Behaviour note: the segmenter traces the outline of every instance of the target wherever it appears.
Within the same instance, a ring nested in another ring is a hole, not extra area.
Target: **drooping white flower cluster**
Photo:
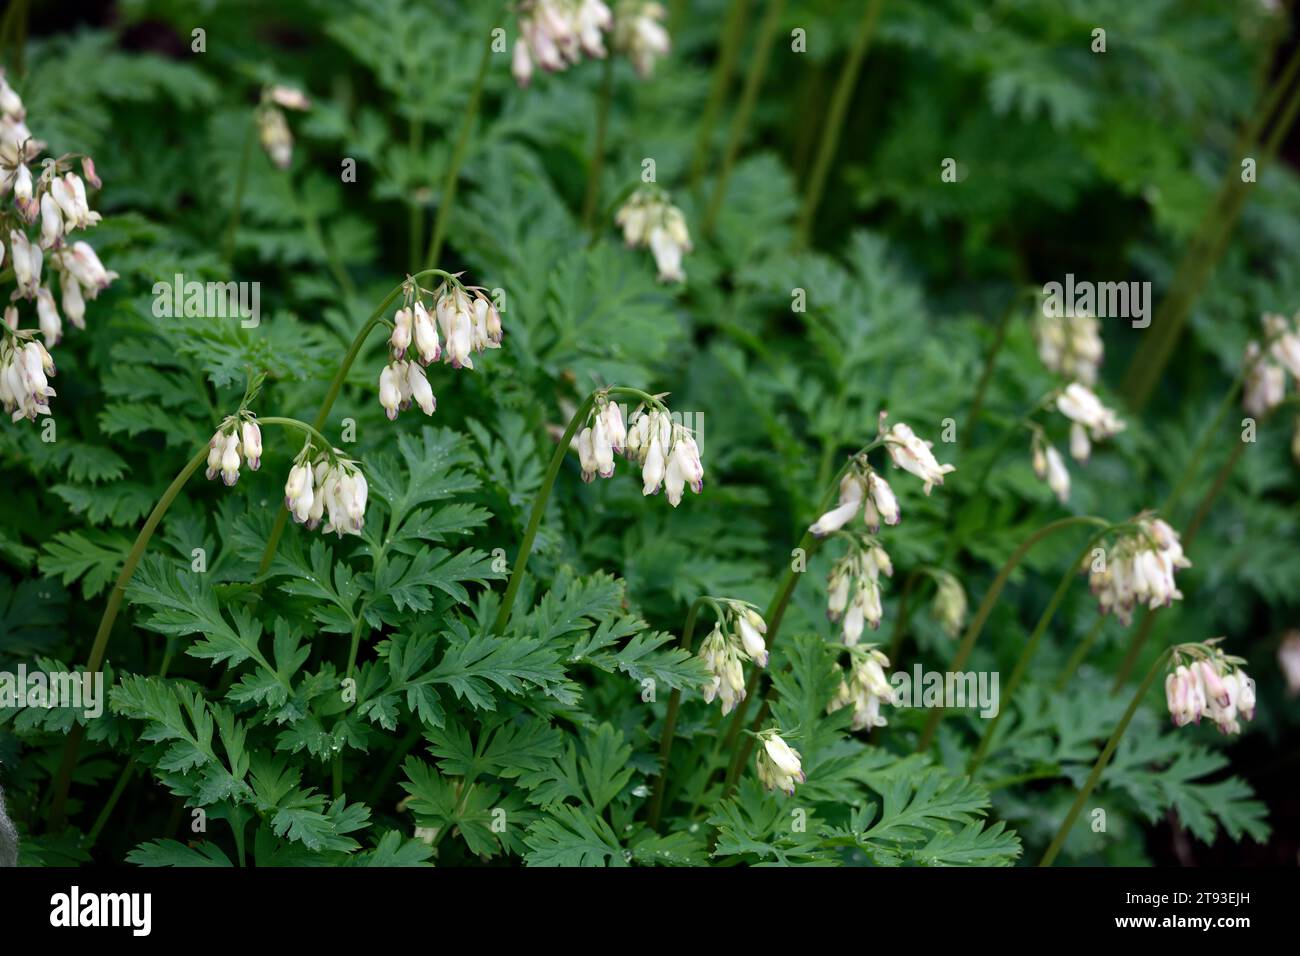
[[[1262,318],[1264,333],[1264,345],[1256,341],[1248,342],[1244,357],[1246,375],[1243,388],[1243,406],[1252,417],[1262,418],[1286,398],[1288,372],[1294,380],[1300,381],[1300,315],[1290,321],[1280,314],[1265,314]]]
[[[512,73],[519,86],[526,87],[531,81],[535,64],[547,72],[560,72],[579,62],[583,55],[603,59],[607,54],[604,44],[604,34],[613,28],[613,17],[609,7],[601,0],[520,0],[518,21],[519,35],[512,50]]]
[[[693,248],[682,211],[670,203],[668,194],[654,186],[638,189],[616,212],[615,222],[622,230],[626,245],[633,248],[649,247],[655,259],[659,280],[666,282],[678,282],[686,279],[682,264],[683,253]]]
[[[743,602],[727,600],[719,604],[720,616],[713,629],[702,643],[698,655],[713,679],[702,690],[706,703],[712,703],[715,698],[721,701],[722,712],[725,716],[747,695],[743,663],[752,662],[761,668],[767,666],[768,654],[764,638],[767,629],[766,624],[755,608]]]
[[[757,733],[760,745],[757,749],[756,768],[760,783],[768,790],[780,789],[788,795],[793,795],[796,783],[803,783],[807,779],[802,768],[802,755],[787,744],[776,729],[768,729]]]
[[[898,422],[887,431],[883,429],[888,413],[881,412],[879,422],[881,437],[894,464],[922,480],[924,493],[928,496],[934,485],[942,485],[945,475],[954,471],[956,467],[950,464],[939,465],[932,451],[932,443],[918,438],[907,424]]]
[[[1073,382],[1055,396],[1054,405],[1071,422],[1069,448],[1071,456],[1080,463],[1086,463],[1090,456],[1093,441],[1101,441],[1122,431],[1126,426],[1111,409],[1107,408],[1090,388],[1079,382]],[[1031,442],[1033,470],[1040,481],[1044,481],[1063,504],[1069,500],[1071,480],[1064,458],[1048,440],[1041,428],[1035,425]]]
[[[325,517],[323,532],[328,533],[359,535],[363,529],[368,493],[368,483],[357,462],[346,458],[338,448],[321,453],[312,461],[313,444],[309,440],[295,460],[285,485],[285,505],[297,523],[305,524],[309,530],[314,530]]]
[[[702,494],[704,471],[699,450],[691,430],[672,420],[671,412],[663,405],[652,407],[639,406],[630,417],[626,437],[626,456],[642,466],[643,495],[654,495],[663,487],[670,505],[677,508],[688,485],[695,494]],[[599,465],[603,461],[597,456],[592,460]],[[599,451],[595,448],[593,430],[593,452]]]
[[[614,44],[615,50],[628,56],[637,72],[643,79],[652,76],[656,59],[666,56],[670,52],[671,44],[668,32],[659,21],[664,19],[666,12],[662,5],[652,0],[621,0],[615,11]]]
[[[6,310],[6,322],[0,334],[0,404],[15,422],[23,418],[34,420],[39,415],[50,415],[48,400],[57,394],[47,380],[56,374],[56,367],[47,349],[33,338],[35,332],[17,333],[11,328],[8,319],[11,314],[16,318],[16,310],[11,307]]]
[[[843,642],[849,646],[855,645],[861,637],[865,624],[876,630],[883,616],[879,578],[882,573],[887,577],[892,577],[893,571],[892,563],[888,555],[873,538],[860,538],[853,535],[848,553],[833,565],[828,581],[828,599],[827,616],[832,622],[843,621],[842,628]]]
[[[1131,622],[1132,609],[1141,603],[1151,609],[1170,605],[1184,596],[1177,588],[1174,578],[1176,571],[1192,566],[1183,551],[1178,534],[1162,519],[1143,515],[1136,520],[1137,528],[1134,532],[1121,535],[1112,547],[1099,558],[1085,558],[1091,590],[1098,599],[1102,614],[1113,611],[1126,626]]]
[[[852,707],[852,730],[858,730],[886,726],[888,721],[880,712],[882,703],[897,704],[897,693],[884,671],[891,665],[885,654],[871,644],[850,648],[850,666],[847,680],[838,664],[835,668],[841,680],[825,711],[829,714],[844,707]]]
[[[422,302],[422,291],[412,283],[408,285],[406,304],[396,312],[389,340],[391,360],[382,370],[379,381],[379,400],[390,421],[414,403],[428,416],[436,411],[436,400],[424,368],[441,358],[455,369],[474,368],[471,353],[500,348],[503,331],[499,312],[482,288],[465,287],[454,281],[445,281],[433,295],[434,307],[432,315]]]
[[[262,98],[254,116],[261,144],[275,166],[283,171],[291,165],[294,140],[283,110],[307,111],[311,105],[308,97],[299,90],[281,85],[273,85],[263,89]]]
[[[78,329],[84,328],[85,302],[98,296],[118,275],[105,269],[92,247],[72,234],[95,227],[102,217],[89,206],[86,183],[98,189],[101,185],[92,158],[81,157],[81,176],[71,170],[72,156],[44,159],[39,173],[33,177],[31,166],[46,146],[31,136],[22,100],[0,71],[0,199],[12,191],[17,217],[10,219],[7,234],[0,234],[0,266],[11,265],[16,286],[9,299],[34,302],[37,323],[46,347],[51,349],[62,339],[64,315]],[[55,394],[41,378],[54,372],[48,354],[21,361],[19,355],[38,355],[26,347],[31,336],[21,329],[17,306],[6,308],[0,377],[9,377],[2,394],[6,409],[14,414],[14,420],[50,414],[46,400]],[[59,285],[62,315],[53,292],[56,277]],[[39,227],[32,237],[26,231],[39,219]]]
[[[1040,359],[1048,369],[1070,381],[1076,381],[1092,387],[1096,382],[1104,351],[1098,320],[1090,314],[1070,316],[1050,314],[1050,310],[1043,309],[1034,322],[1034,335]]]
[[[241,464],[246,462],[251,471],[259,470],[262,453],[262,438],[260,428],[254,416],[245,410],[241,410],[237,415],[227,417],[220,425],[210,440],[205,476],[211,481],[219,475],[227,486],[232,486],[238,481]]]
[[[1253,720],[1256,705],[1255,684],[1242,668],[1243,659],[1225,654],[1215,646],[1220,638],[1200,644],[1187,644],[1176,647],[1171,658],[1171,670],[1165,681],[1167,706],[1175,725],[1180,727],[1192,722],[1199,722],[1203,714],[1211,718],[1222,734],[1238,734],[1242,730],[1238,717]]]
[[[882,572],[887,578],[894,573],[890,559],[875,537],[882,525],[897,525],[901,518],[900,508],[891,486],[869,462],[867,452],[859,452],[850,462],[840,482],[837,505],[819,517],[808,530],[814,537],[821,538],[841,530],[861,512],[869,535],[849,534],[850,550],[833,567],[829,578],[828,617],[833,621],[843,620],[843,642],[851,646],[857,643],[866,625],[877,629],[883,616],[879,578]],[[879,419],[879,443],[884,445],[894,464],[922,480],[926,494],[955,468],[951,465],[940,465],[934,457],[930,444],[920,439],[907,424],[898,422],[886,431],[887,414],[882,412]]]

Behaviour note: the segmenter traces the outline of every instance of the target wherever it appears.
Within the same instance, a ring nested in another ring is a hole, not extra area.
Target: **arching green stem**
[[[1084,638],[1080,641],[1058,677],[1054,685],[1057,692],[1063,691],[1071,678],[1088,655],[1100,634],[1106,620],[1105,616],[1099,616]]]
[[[608,120],[613,91],[614,56],[607,56],[604,63],[593,149],[589,167],[582,213],[582,227],[584,232],[590,232],[593,227],[593,220],[596,212],[600,189],[600,180],[603,168]]]
[[[444,180],[429,246],[425,260],[426,269],[431,268],[439,259],[456,195],[460,171],[464,160],[473,126],[476,121],[488,68],[492,55],[493,40],[490,36],[484,46],[474,84],[463,113],[460,126]]]
[[[702,231],[707,235],[711,234],[725,197],[728,180],[745,135],[750,117],[766,74],[772,48],[777,32],[784,6],[784,0],[769,0],[767,13],[762,23],[741,99],[732,122],[720,172],[706,214]]]
[[[690,184],[693,191],[697,191],[707,162],[710,138],[726,95],[735,61],[744,36],[744,26],[750,0],[730,0],[720,39],[719,50],[714,67],[708,99],[701,115],[690,173]]]
[[[232,202],[232,209],[223,244],[222,261],[227,268],[232,264],[234,253],[236,236],[242,212],[242,204],[250,161],[256,136],[256,113],[252,112],[250,116],[238,166]]]
[[[209,449],[206,445],[196,453],[176,476],[156,504],[137,536],[110,594],[99,624],[85,668],[87,674],[98,671],[103,662],[110,634],[125,595],[125,590],[157,527],[175,499],[189,479],[206,461]],[[51,828],[58,831],[63,825],[67,796],[80,745],[85,733],[84,724],[76,724],[68,736],[59,770],[53,786],[50,815]]]
[[[1152,685],[1169,656],[1170,651],[1166,650],[1158,657],[1131,700],[1129,705],[1095,763],[1083,787],[1078,794],[1059,830],[1039,863],[1040,867],[1050,867],[1054,862],[1083,806],[1095,787],[1118,745],[1134,714]]]
[[[573,438],[585,422],[598,396],[603,392],[611,396],[625,395],[650,404],[659,404],[654,397],[638,389],[618,386],[606,389],[598,389],[591,392],[573,414],[563,435],[558,443],[535,499],[514,566],[493,627],[495,633],[503,633],[509,621],[514,601],[521,583],[547,502]]]
[[[796,245],[801,249],[808,245],[813,220],[820,203],[827,176],[838,146],[845,115],[879,16],[884,0],[870,0],[864,6],[864,12],[849,55],[842,68],[826,117],[819,146],[796,229]]]
[[[999,571],[968,627],[961,643],[949,666],[948,671],[960,671],[969,657],[978,638],[1011,574],[1032,548],[1040,541],[1062,530],[1084,524],[1104,527],[1110,524],[1103,519],[1092,516],[1072,516],[1052,522],[1038,529],[1026,539],[1007,560]],[[931,710],[923,731],[918,747],[920,751],[928,750],[945,711],[942,707]]]
[[[681,697],[681,689],[674,689],[668,703],[660,745],[660,770],[646,820],[651,829],[657,829],[662,809],[669,763],[673,743],[675,728]],[[683,628],[680,646],[688,652],[693,651],[693,633],[699,610],[706,603],[713,603],[709,596],[700,596],[690,605]]]
[[[998,711],[987,723],[981,739],[968,764],[967,773],[973,776],[987,753],[997,726],[1002,716],[1009,708],[1013,696],[1024,676],[1043,636],[1070,586],[1078,575],[1080,565],[1103,536],[1113,530],[1113,526],[1107,526],[1090,537],[1071,564],[1063,572],[1057,588],[1025,644],[1009,679],[1001,693]]]
[[[404,281],[396,286],[387,294],[355,336],[327,391],[326,395],[311,427],[319,432],[324,426],[346,378],[371,331],[380,323],[385,312],[403,292],[408,284]],[[282,508],[277,516],[259,565],[258,578],[265,576],[270,566],[287,523],[289,512]],[[450,279],[449,274],[439,269],[426,269],[409,277],[409,281],[417,282],[422,278],[435,275]],[[325,442],[325,448],[331,447],[330,442]]]

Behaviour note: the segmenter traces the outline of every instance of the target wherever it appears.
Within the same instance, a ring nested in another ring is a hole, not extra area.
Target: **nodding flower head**
[[[436,290],[428,292],[411,279],[407,282],[405,304],[395,312],[389,339],[390,362],[381,370],[378,390],[380,403],[389,419],[395,420],[399,412],[417,405],[427,416],[434,413],[437,403],[425,369],[440,359],[454,368],[473,368],[472,353],[499,348],[503,335],[499,311],[482,288],[462,286],[456,277],[447,277]],[[430,308],[423,300],[430,295]]]
[[[363,528],[368,495],[368,483],[357,462],[346,458],[338,448],[312,454],[316,451],[310,439],[296,458],[285,485],[285,504],[295,521],[313,530],[325,519],[325,533],[360,535]]]
[[[796,783],[803,783],[806,779],[802,766],[801,753],[788,745],[776,729],[768,729],[758,733],[759,745],[757,749],[756,769],[761,785],[770,790],[780,789],[788,795],[793,795]]]
[[[852,707],[852,730],[861,730],[887,725],[887,720],[881,713],[881,704],[897,704],[897,695],[885,672],[890,665],[888,658],[874,645],[862,645],[850,649],[850,667],[847,679],[837,663],[836,670],[840,680],[836,691],[826,708],[828,714],[845,707]]]
[[[1048,314],[1043,310],[1034,321],[1034,335],[1040,359],[1048,369],[1070,381],[1077,381],[1089,386],[1095,384],[1104,351],[1098,320],[1090,314],[1070,316]]]
[[[1055,495],[1060,503],[1064,504],[1068,502],[1071,488],[1071,478],[1063,457],[1056,448],[1047,442],[1041,431],[1036,429],[1031,442],[1033,470],[1040,481],[1044,481]]]
[[[242,407],[239,412],[224,419],[210,439],[205,476],[211,481],[219,476],[228,487],[238,482],[240,467],[246,462],[251,470],[256,471],[260,467],[262,452],[262,438],[260,428],[253,414]]]
[[[1126,426],[1113,411],[1104,406],[1092,390],[1077,381],[1069,385],[1055,398],[1056,409],[1072,422],[1070,447],[1072,456],[1081,461],[1086,461],[1090,453],[1090,441],[1104,440],[1122,431]]]
[[[767,666],[768,654],[764,636],[767,630],[766,623],[756,610],[744,602],[731,599],[708,599],[713,606],[718,618],[712,631],[701,644],[698,656],[711,675],[711,679],[702,692],[707,704],[717,698],[721,701],[723,714],[729,713],[739,701],[744,700],[746,683],[742,663],[752,662],[761,668]]]
[[[886,431],[884,425],[887,415],[882,412],[880,422],[881,437],[894,464],[922,480],[924,494],[929,495],[933,486],[943,484],[944,476],[956,470],[954,465],[948,464],[940,465],[932,452],[932,443],[921,439],[905,423],[897,422]]]
[[[603,392],[597,398],[589,414],[587,425],[578,432],[574,442],[579,453],[584,481],[591,481],[598,475],[605,479],[614,473],[614,454],[622,449],[629,459],[641,464],[643,495],[656,495],[662,487],[672,507],[679,506],[687,487],[697,494],[703,491],[704,470],[699,449],[691,430],[673,421],[671,412],[657,401],[648,407],[640,406],[633,412],[625,427],[621,411]]]
[[[610,8],[601,0],[523,0],[519,5],[519,37],[515,42],[512,57],[512,73],[519,86],[526,87],[531,81],[535,63],[549,73],[562,71],[581,60],[583,54],[597,58],[605,58],[604,34],[614,26]]]
[[[682,263],[683,254],[693,248],[682,210],[671,204],[667,193],[657,187],[646,187],[636,191],[616,213],[615,222],[622,230],[625,242],[630,247],[649,247],[655,260],[660,281],[679,282],[685,279]]]
[[[644,79],[652,75],[656,60],[670,53],[671,43],[668,32],[660,21],[664,19],[666,11],[662,5],[652,0],[622,0],[615,9],[614,24],[614,50],[628,56],[639,76]]]
[[[56,371],[53,360],[45,346],[31,338],[32,332],[14,332],[7,322],[0,334],[0,404],[14,422],[24,418],[34,421],[38,415],[50,415],[48,400],[57,394],[47,381]]]
[[[1110,548],[1096,558],[1086,557],[1084,570],[1089,573],[1091,589],[1098,599],[1102,614],[1113,611],[1126,626],[1130,623],[1133,608],[1140,603],[1152,609],[1169,605],[1183,596],[1176,586],[1174,575],[1179,570],[1192,565],[1183,553],[1178,534],[1162,519],[1145,514],[1134,520],[1135,530],[1120,535]]]
[[[1167,707],[1176,726],[1198,722],[1204,714],[1213,720],[1222,734],[1237,734],[1242,730],[1238,718],[1253,720],[1256,700],[1254,682],[1243,669],[1244,659],[1224,654],[1217,646],[1221,638],[1201,643],[1177,645],[1173,650],[1165,685]]]

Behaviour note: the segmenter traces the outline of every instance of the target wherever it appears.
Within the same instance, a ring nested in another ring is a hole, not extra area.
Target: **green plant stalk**
[[[157,527],[175,499],[189,479],[206,461],[209,450],[206,444],[180,471],[158,501],[137,536],[111,592],[96,633],[85,669],[87,673],[98,671],[103,661],[110,634],[124,597],[125,590]],[[59,770],[55,780],[49,818],[51,829],[57,831],[63,827],[67,796],[80,745],[85,733],[84,724],[76,724],[68,736]]]
[[[1094,516],[1071,516],[1054,521],[1038,529],[1023,541],[1002,566],[976,612],[968,627],[961,643],[949,666],[948,671],[960,671],[969,657],[978,638],[1011,574],[1035,544],[1059,531],[1080,525],[1109,526],[1105,520]],[[926,723],[917,749],[922,752],[929,749],[939,724],[945,713],[945,708],[939,707],[931,710]]]
[[[418,270],[422,255],[422,237],[424,229],[423,210],[416,197],[412,194],[408,211],[408,270],[414,272]],[[412,158],[418,157],[423,150],[423,121],[416,116],[409,120],[409,147]]]
[[[741,99],[731,126],[722,165],[703,224],[703,233],[711,235],[726,194],[727,183],[745,135],[751,115],[764,79],[784,5],[784,0],[769,0],[767,13],[760,27],[760,31]]]
[[[318,432],[324,427],[345,380],[371,331],[379,324],[385,312],[402,293],[406,286],[404,281],[390,291],[372,313],[368,320],[357,333],[331,383],[311,427]],[[289,514],[283,507],[279,512],[261,559],[258,570],[258,578],[264,577],[269,569],[286,526]],[[434,275],[447,276],[444,271],[437,269],[425,269],[409,278],[417,282],[423,278]],[[327,441],[325,447],[333,447]]]
[[[344,267],[333,245],[324,234],[319,218],[310,203],[303,200],[294,187],[294,180],[286,173],[286,187],[303,221],[304,228],[314,245],[318,247],[325,258],[327,267],[348,304],[354,301],[357,293],[354,283]]]
[[[439,259],[456,196],[460,170],[464,160],[470,136],[479,111],[485,79],[492,54],[490,38],[484,47],[473,87],[464,112],[444,181],[429,247],[425,260],[426,269],[431,268]]]
[[[1224,249],[1247,196],[1247,184],[1241,181],[1239,168],[1230,164],[1215,199],[1207,210],[1178,267],[1169,293],[1162,302],[1152,323],[1152,333],[1135,353],[1120,387],[1130,406],[1139,411],[1145,406],[1180,337],[1193,304],[1205,285]],[[1261,132],[1300,70],[1300,50],[1297,50],[1265,98],[1263,104],[1237,142],[1234,157],[1248,155],[1258,143]],[[1266,142],[1259,166],[1272,158],[1300,108],[1300,87],[1297,87]]]
[[[581,224],[584,232],[592,232],[600,189],[600,182],[603,166],[609,114],[613,91],[613,80],[614,60],[613,56],[606,56],[603,68],[596,127],[583,204]]]
[[[991,380],[998,356],[1005,342],[1011,319],[1019,306],[1021,300],[1027,293],[1036,291],[1022,288],[1015,294],[1000,318],[995,331],[994,339],[986,355],[983,367],[963,430],[958,438],[958,450],[964,449],[968,443],[981,414],[988,385]]]
[[[666,782],[676,723],[681,697],[681,689],[674,689],[668,703],[660,745],[660,771],[650,805],[647,818],[649,827],[657,831],[666,787]],[[680,646],[689,653],[693,648],[693,633],[699,610],[702,604],[710,600],[707,596],[701,596],[691,604],[684,623]]]
[[[713,71],[709,95],[701,115],[690,173],[691,190],[698,193],[709,152],[709,141],[725,99],[731,76],[744,34],[744,25],[750,0],[731,0],[722,31],[718,56]]]
[[[1182,545],[1185,551],[1190,549],[1212,505],[1222,491],[1246,449],[1247,442],[1238,441],[1232,453],[1216,475],[1212,484],[1200,501],[1192,518],[1182,536]],[[1154,624],[1154,618],[1159,609],[1146,611],[1117,673],[1111,689],[1111,694],[1118,694],[1130,677]],[[1260,429],[1282,408],[1295,404],[1300,396],[1293,395],[1267,412],[1256,424]]]
[[[558,443],[535,499],[501,606],[493,626],[494,633],[504,633],[534,544],[535,538],[551,492],[574,437],[585,422],[599,394],[603,391],[609,396],[624,395],[646,402],[655,402],[653,397],[638,389],[618,386],[610,388],[593,390],[584,400],[573,414],[563,435]]]
[[[1079,642],[1057,679],[1054,686],[1057,692],[1063,691],[1078,668],[1087,657],[1096,640],[1100,634],[1106,620],[1105,616],[1099,616],[1083,640]]]
[[[242,201],[245,190],[248,170],[256,136],[256,112],[250,118],[240,157],[232,203],[231,214],[223,244],[222,261],[228,269],[233,260],[237,232],[242,212]]]
[[[1096,785],[1118,745],[1132,718],[1169,656],[1170,650],[1165,650],[1157,659],[1137,690],[1094,765],[1083,787],[1078,794],[1059,830],[1039,863],[1039,867],[1050,867],[1055,860],[1080,812]]]
[[[980,741],[967,766],[967,773],[973,777],[988,751],[1001,716],[1008,710],[1015,691],[1024,677],[1040,643],[1042,638],[1071,585],[1078,575],[1080,565],[1103,536],[1111,530],[1113,526],[1108,526],[1089,538],[1072,563],[1065,570],[1054,593],[1025,644],[1009,679],[1000,696],[999,712],[986,722],[986,727]]]
[[[796,248],[805,248],[808,244],[814,217],[819,206],[830,166],[838,147],[845,117],[867,50],[870,45],[884,0],[868,0],[848,58],[841,70],[823,128],[819,146],[796,229]]]

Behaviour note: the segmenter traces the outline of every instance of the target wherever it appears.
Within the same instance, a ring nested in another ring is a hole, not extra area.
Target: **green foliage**
[[[1144,330],[1102,319],[1107,358],[1096,390],[1129,426],[1078,468],[1065,506],[1034,475],[1018,420],[1059,382],[1039,362],[1027,304],[996,325],[1019,289],[1065,278],[1152,281],[1156,302],[1168,295],[1259,96],[1272,23],[1254,7],[1201,0],[941,0],[885,3],[806,244],[797,229],[834,90],[860,23],[861,3],[790,3],[734,163],[724,164],[743,75],[704,130],[725,3],[709,0],[673,21],[673,53],[640,79],[623,53],[514,84],[503,52],[488,52],[478,112],[465,121],[490,30],[519,31],[501,5],[391,0],[203,4],[211,51],[189,56],[192,3],[121,0],[112,29],[70,28],[36,4],[24,71],[8,71],[50,156],[92,154],[105,186],[91,195],[105,220],[86,235],[116,278],[59,345],[54,419],[0,423],[0,672],[73,673],[84,664],[109,601],[124,604],[107,638],[105,715],[0,703],[0,774],[27,865],[248,866],[1007,866],[1038,861],[1129,702],[1110,688],[1134,630],[1109,623],[1071,680],[1056,680],[1097,613],[1081,581],[1071,587],[974,774],[967,769],[987,722],[949,712],[929,750],[918,747],[928,710],[885,707],[887,726],[858,731],[837,693],[848,653],[826,615],[828,572],[845,551],[837,537],[795,552],[846,458],[876,437],[881,412],[908,424],[957,470],[930,494],[874,451],[904,516],[878,536],[893,561],[878,641],[900,671],[946,669],[955,649],[932,602],[936,569],[954,574],[974,610],[1006,558],[1039,527],[1070,513],[1123,521],[1185,485],[1167,520],[1185,530],[1210,491],[1175,607],[1158,611],[1140,667],[1169,644],[1223,635],[1259,681],[1258,715],[1238,739],[1164,725],[1158,692],[1145,699],[1094,793],[1108,829],[1076,820],[1061,862],[1293,861],[1295,818],[1268,759],[1293,743],[1298,725],[1276,666],[1276,634],[1293,626],[1300,562],[1290,415],[1280,412],[1217,481],[1241,434],[1235,402],[1198,460],[1195,453],[1264,310],[1292,314],[1299,294],[1300,183],[1286,161],[1266,163],[1150,407],[1129,410],[1116,389]],[[372,308],[424,262],[436,218],[446,214],[439,266],[495,297],[506,335],[467,369],[428,365],[438,411],[387,419],[375,396],[395,299],[366,338],[353,341]],[[366,475],[370,497],[361,533],[337,536],[291,522],[270,547],[302,429],[264,424],[262,462],[230,487],[195,474],[171,501],[142,553],[132,549],[168,485],[243,399],[251,413],[310,421]],[[635,464],[620,457],[612,478],[582,484],[575,454],[547,473],[570,414],[592,389],[619,384],[662,396],[694,429],[706,467],[705,491],[676,507],[643,492]],[[771,656],[737,721],[703,698],[713,676],[697,653],[716,612],[702,603],[689,651],[681,645],[688,608],[705,595],[772,607]],[[1011,576],[965,668],[1007,678],[1081,537],[1044,540]],[[614,213],[648,171],[689,224],[684,282],[661,282],[650,250],[624,245]],[[166,314],[154,304],[174,280],[259,283],[261,321]],[[311,110],[285,112],[295,142],[288,170],[273,166],[259,145],[254,104],[276,82],[308,92]],[[800,754],[804,778],[789,796],[761,786],[753,731],[775,730]],[[69,737],[84,732],[63,831],[52,826],[50,799]],[[538,531],[507,627],[495,625],[528,528]],[[599,159],[592,155],[607,75],[611,98]],[[971,410],[988,355],[996,354],[977,421]],[[1039,416],[1051,441],[1066,447],[1061,417]],[[756,62],[751,16],[737,70]],[[788,604],[771,604],[791,567],[797,584]],[[783,42],[796,25],[807,32],[806,55]],[[1107,24],[1107,52],[1090,50],[1096,24]],[[660,745],[671,709],[676,725],[666,762]],[[138,558],[123,594],[114,582]]]

